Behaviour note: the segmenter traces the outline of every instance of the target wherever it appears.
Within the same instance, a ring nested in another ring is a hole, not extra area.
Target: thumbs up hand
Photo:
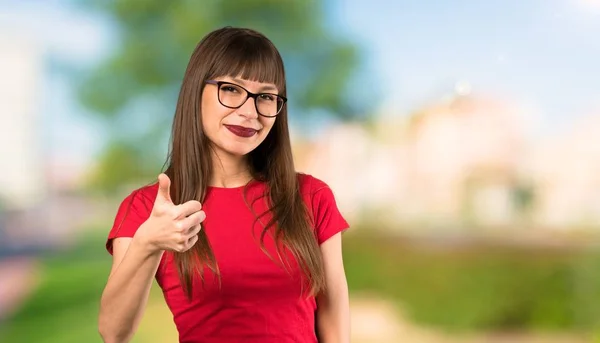
[[[170,194],[170,180],[166,174],[159,174],[158,179],[159,186],[156,199],[151,213],[148,219],[138,230],[136,234],[141,242],[152,252],[157,252],[163,250],[178,252],[184,252],[190,249],[198,240],[198,234],[201,229],[201,223],[206,217],[205,213],[200,202],[193,200],[188,201],[180,205],[176,205],[172,202]]]

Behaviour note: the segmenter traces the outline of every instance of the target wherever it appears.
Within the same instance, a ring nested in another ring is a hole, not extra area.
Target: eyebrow
[[[277,88],[273,86],[269,85],[260,88],[260,92],[268,91],[277,92]],[[235,78],[232,78],[232,82],[233,81],[242,85],[243,86],[247,86],[247,83],[243,80]]]

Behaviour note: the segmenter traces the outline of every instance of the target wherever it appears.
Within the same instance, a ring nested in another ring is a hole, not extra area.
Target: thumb
[[[158,184],[159,184],[157,196],[157,201],[159,200],[165,202],[172,202],[170,194],[170,188],[171,182],[169,178],[166,174],[162,173],[158,176]]]

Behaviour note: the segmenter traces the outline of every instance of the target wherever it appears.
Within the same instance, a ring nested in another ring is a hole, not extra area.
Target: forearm
[[[333,288],[328,294],[324,294],[318,298],[317,317],[317,330],[319,339],[319,343],[350,343],[350,317],[349,300],[347,284]]]
[[[99,331],[106,343],[128,342],[133,335],[140,321],[147,302],[152,284],[162,256],[162,252],[151,253],[145,250],[134,237],[127,251],[118,267],[109,278],[101,299],[99,319]]]

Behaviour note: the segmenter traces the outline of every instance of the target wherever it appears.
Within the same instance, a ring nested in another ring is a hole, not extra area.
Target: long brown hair
[[[213,170],[211,154],[211,143],[203,131],[201,108],[201,100],[206,80],[227,76],[275,84],[281,96],[286,96],[286,83],[283,61],[274,44],[262,34],[250,29],[226,27],[214,31],[205,36],[196,47],[192,54],[183,79],[174,117],[169,155],[165,172],[172,181],[171,196],[176,205],[192,200],[204,201]],[[323,262],[307,208],[301,197],[298,179],[293,160],[288,127],[287,105],[278,115],[271,130],[263,142],[247,156],[253,178],[266,182],[268,191],[267,198],[273,218],[264,228],[261,238],[261,246],[265,253],[263,237],[270,230],[277,243],[278,250],[281,242],[292,253],[309,283],[311,294],[317,294],[325,288]],[[197,272],[203,281],[202,269],[207,266],[219,276],[219,269],[205,232],[201,229],[198,241],[189,251],[173,254],[182,285],[188,297],[191,298],[193,279]]]

